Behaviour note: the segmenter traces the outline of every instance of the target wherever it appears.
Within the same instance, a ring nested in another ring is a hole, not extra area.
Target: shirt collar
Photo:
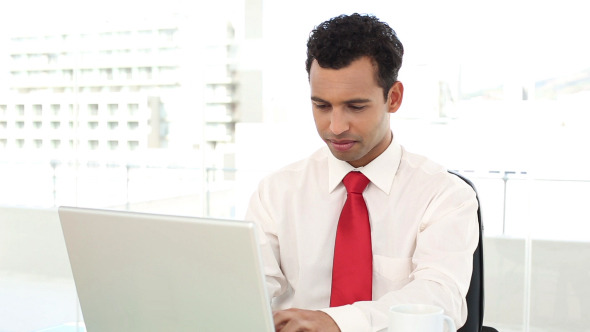
[[[328,163],[329,183],[328,190],[330,193],[339,185],[346,174],[353,170],[362,172],[374,185],[387,194],[389,194],[392,186],[394,177],[397,171],[401,158],[402,150],[400,145],[394,139],[385,151],[375,159],[365,166],[357,168],[352,167],[348,162],[342,161],[333,156],[328,150]]]

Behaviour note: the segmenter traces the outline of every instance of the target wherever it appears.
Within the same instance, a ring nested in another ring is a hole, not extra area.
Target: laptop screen
[[[255,226],[251,222],[212,219],[66,207],[60,207],[58,211],[85,324],[88,332],[101,331],[274,331],[271,311],[263,274]]]

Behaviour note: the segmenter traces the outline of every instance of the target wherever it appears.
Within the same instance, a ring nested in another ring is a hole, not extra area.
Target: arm
[[[256,226],[258,230],[261,253],[269,297],[272,299],[284,293],[288,287],[288,283],[280,267],[280,259],[279,246],[276,227],[271,217],[265,208],[262,199],[260,189],[252,195],[246,215],[245,220],[255,221]]]
[[[271,298],[276,298],[285,292],[288,287],[288,282],[280,267],[280,257],[278,240],[276,226],[264,205],[264,191],[258,190],[251,198],[250,204],[246,216],[246,220],[252,220],[256,222],[260,236],[261,253],[262,253],[267,284]],[[275,330],[279,332],[302,331],[340,332],[340,330],[332,318],[327,314],[321,311],[291,308],[284,310],[280,310],[273,312],[273,317],[275,324]]]

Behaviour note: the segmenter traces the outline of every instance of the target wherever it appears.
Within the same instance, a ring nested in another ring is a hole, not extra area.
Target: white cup
[[[443,322],[447,323],[447,331],[455,332],[456,330],[453,320],[450,317],[443,314],[443,309],[437,306],[432,305],[414,304],[404,304],[391,307],[389,313],[389,325],[388,332],[443,332]]]

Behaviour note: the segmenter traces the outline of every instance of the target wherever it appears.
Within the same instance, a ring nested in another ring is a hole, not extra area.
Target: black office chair
[[[466,298],[468,313],[467,319],[464,325],[456,331],[459,332],[498,332],[495,328],[491,327],[483,326],[484,304],[484,282],[483,259],[483,227],[481,215],[481,205],[475,187],[472,182],[463,176],[453,171],[448,171],[460,178],[472,187],[476,194],[476,198],[478,202],[478,208],[477,212],[479,227],[479,242],[473,256],[473,270],[469,289]]]

